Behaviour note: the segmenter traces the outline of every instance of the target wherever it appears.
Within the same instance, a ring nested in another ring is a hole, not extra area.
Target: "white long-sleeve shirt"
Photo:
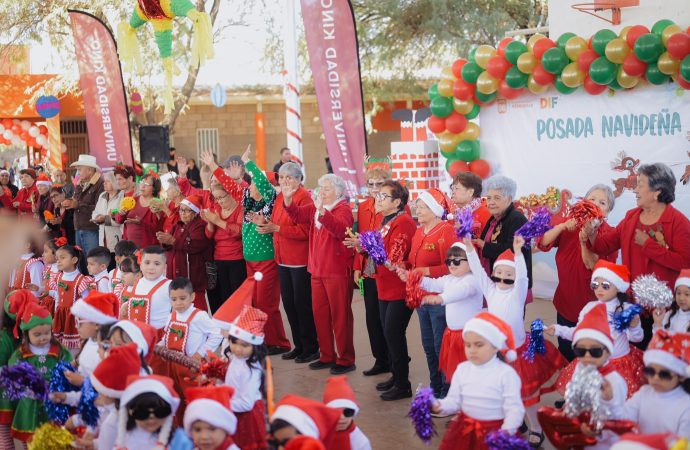
[[[470,267],[487,302],[488,311],[505,321],[512,328],[516,347],[519,348],[525,342],[526,336],[524,321],[524,309],[528,291],[529,281],[527,274],[526,264],[522,252],[515,256],[515,272],[516,278],[513,287],[506,289],[498,288],[486,273],[475,250],[467,253]]]
[[[666,330],[674,333],[677,332],[688,333],[688,327],[690,324],[690,311],[684,311],[679,309],[673,317],[671,317],[671,311],[667,311],[664,316],[662,322],[662,326],[661,328],[654,326],[653,331],[655,332],[660,329],[665,329],[666,324],[670,321],[669,328]]]
[[[614,346],[611,358],[617,358],[622,357],[628,354],[630,350],[629,342],[640,342],[644,337],[644,333],[641,323],[634,327],[630,326],[622,332],[617,331],[614,326],[610,326],[610,331],[614,341]],[[587,303],[580,312],[578,319],[578,324],[582,321],[585,315],[594,307],[601,304],[605,304],[609,318],[609,323],[612,323],[613,316],[619,305],[618,300],[614,299],[607,302],[602,302],[598,300]],[[569,327],[561,325],[555,325],[556,336],[571,341],[576,327]],[[625,302],[623,306],[624,310],[630,308],[632,304]]]
[[[516,371],[507,364],[495,357],[483,365],[476,365],[468,361],[459,364],[452,378],[449,392],[444,399],[439,400],[442,415],[451,415],[461,411],[469,417],[483,421],[504,419],[501,429],[514,433],[522,423],[525,411],[521,396],[521,381]]]
[[[28,266],[28,278],[23,281],[27,284],[29,283],[33,284],[39,288],[37,291],[31,291],[34,296],[39,297],[44,290],[44,278],[43,276],[44,266],[41,260],[36,260]],[[16,278],[23,277],[24,273],[18,273],[19,267],[17,267],[11,271],[10,278],[10,286],[19,286],[22,280]],[[20,258],[22,262],[35,257],[33,253],[22,254]]]
[[[101,360],[98,354],[98,343],[94,340],[90,338],[86,342],[79,355],[78,362],[79,364],[77,372],[85,378],[88,378],[93,371],[100,362]],[[72,391],[66,393],[66,403],[72,406],[77,406],[81,396],[81,391]]]
[[[129,450],[151,450],[156,448],[158,444],[158,433],[152,433],[141,429],[138,426],[126,433],[125,442],[125,447]]]
[[[111,293],[112,289],[109,273],[107,270],[105,270],[97,274],[93,275],[94,281],[96,284],[96,291],[103,293]]]
[[[424,277],[421,284],[422,289],[431,292],[440,292],[440,296],[443,300],[443,304],[446,305],[446,320],[448,328],[452,330],[461,330],[467,321],[481,311],[483,300],[483,295],[474,276],[470,273],[458,277],[450,274],[439,278]]]
[[[371,444],[369,440],[359,427],[355,426],[354,430],[350,434],[350,450],[371,450],[372,448]]]
[[[262,368],[258,363],[254,363],[251,369],[247,364],[247,358],[237,358],[231,355],[231,359],[226,373],[225,384],[234,388],[235,392],[232,398],[231,405],[233,412],[249,412],[254,406],[254,404],[262,398],[260,389],[262,376]]]
[[[158,329],[164,328],[167,324],[169,316],[171,312],[171,304],[169,294],[169,288],[170,280],[168,280],[153,294],[150,309],[150,325]],[[161,280],[166,279],[164,274],[153,280],[149,280],[145,278],[140,279],[135,288],[134,294],[129,297],[140,297],[148,294]]]
[[[204,357],[207,355],[207,351],[214,352],[222,342],[223,338],[220,332],[220,328],[216,325],[205,311],[199,311],[192,320],[189,326],[185,351],[188,356],[192,356],[197,353]],[[178,312],[176,315],[178,321],[182,322],[187,321],[192,314],[198,309],[191,305],[188,309],[182,313]],[[172,317],[172,312],[168,317],[168,326]],[[165,344],[162,340],[159,345]]]
[[[619,419],[623,418],[623,410],[627,394],[627,384],[621,375],[614,370],[603,377],[611,384],[613,395],[612,400],[602,400],[602,403],[608,408],[609,412],[607,419]],[[613,444],[619,440],[619,435],[609,430],[603,430],[597,440],[596,445],[584,447],[591,450],[605,450],[610,448]]]
[[[641,434],[673,433],[679,436],[690,436],[690,395],[680,386],[668,392],[657,392],[651,385],[644,385],[624,404],[623,418],[638,422]]]
[[[118,410],[113,407],[110,413],[101,423],[96,447],[99,450],[113,450],[117,438],[118,416]]]

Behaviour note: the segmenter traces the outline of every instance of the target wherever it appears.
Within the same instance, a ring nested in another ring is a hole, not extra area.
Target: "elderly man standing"
[[[74,220],[76,244],[81,247],[85,255],[93,248],[98,246],[99,242],[99,225],[92,221],[92,214],[96,206],[99,197],[104,191],[104,183],[100,173],[100,168],[97,163],[95,156],[81,154],[76,162],[72,163],[70,167],[75,167],[78,171],[80,180],[79,184],[76,188],[73,198],[64,201],[63,206],[70,209],[74,209]]]

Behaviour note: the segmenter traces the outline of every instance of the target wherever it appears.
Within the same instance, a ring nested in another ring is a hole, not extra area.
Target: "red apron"
[[[122,295],[127,298],[127,318],[130,320],[135,320],[150,324],[150,314],[152,298],[156,291],[168,281],[165,277],[146,294],[136,294],[136,289],[138,285],[139,281],[130,289]]]
[[[49,293],[49,287],[51,283],[53,277],[53,273],[51,271],[50,265],[45,267],[43,276],[45,289],[45,293],[39,299],[39,304],[43,305],[51,314],[54,314],[55,304],[55,300]]]
[[[119,276],[119,268],[114,268],[113,271],[111,282],[111,288],[114,293],[116,289],[116,287],[118,287],[122,282],[122,281]]]
[[[30,275],[29,270],[29,266],[35,262],[40,261],[38,258],[33,258],[33,257],[26,260],[22,260],[20,264],[19,264],[15,273],[14,279],[12,285],[8,287],[10,291],[20,289],[26,289],[26,286],[31,283]]]
[[[58,299],[53,320],[53,335],[66,347],[70,349],[79,349],[81,342],[76,325],[76,321],[70,310],[72,306],[79,296],[79,287],[84,279],[84,275],[80,274],[76,276],[74,280],[68,281],[62,279],[64,273],[60,273],[56,279]]]
[[[176,312],[173,311],[170,321],[165,329],[164,344],[168,349],[187,354],[186,349],[191,322],[200,310],[196,309],[186,321],[179,321],[176,316]],[[173,380],[175,389],[181,401],[176,414],[176,424],[182,426],[186,403],[184,393],[185,390],[196,385],[188,380],[193,375],[191,370],[184,366],[171,362],[166,362],[167,370],[167,375]]]

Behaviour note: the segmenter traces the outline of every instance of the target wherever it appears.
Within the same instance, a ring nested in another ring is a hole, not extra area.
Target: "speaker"
[[[169,139],[169,128],[166,126],[139,126],[139,139],[141,163],[151,163],[155,164],[166,163],[169,161],[169,150],[170,146]]]

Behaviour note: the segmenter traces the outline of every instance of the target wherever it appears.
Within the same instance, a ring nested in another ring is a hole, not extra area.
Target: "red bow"
[[[135,253],[137,259],[137,263],[140,267],[142,264],[142,252],[139,250],[138,249]]]
[[[65,237],[61,237],[54,239],[54,241],[55,244],[58,248],[64,246],[68,244],[68,242],[66,238]]]

